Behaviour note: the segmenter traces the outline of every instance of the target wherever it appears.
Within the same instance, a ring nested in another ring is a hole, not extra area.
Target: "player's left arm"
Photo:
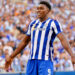
[[[53,30],[54,32],[57,36],[61,42],[61,43],[65,49],[70,55],[72,60],[72,63],[75,63],[75,57],[69,44],[69,43],[63,33],[63,30],[61,24],[56,20],[54,20],[51,25],[52,25]]]
[[[62,32],[57,35],[57,36],[61,42],[62,45],[67,52],[71,55],[72,63],[75,64],[75,55],[73,53],[69,43],[63,33],[64,32]]]

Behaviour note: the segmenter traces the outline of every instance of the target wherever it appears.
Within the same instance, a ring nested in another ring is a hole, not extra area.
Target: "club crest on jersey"
[[[33,24],[32,29],[32,31],[35,30],[35,25],[37,24]]]

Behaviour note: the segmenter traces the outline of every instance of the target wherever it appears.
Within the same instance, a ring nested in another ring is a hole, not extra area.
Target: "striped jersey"
[[[31,23],[28,28],[27,33],[26,31],[26,35],[31,37],[31,46],[30,59],[38,59],[41,60],[39,59],[44,60],[51,60],[52,62],[53,58],[54,51],[53,48],[53,42],[55,38],[57,35],[58,34],[62,32],[62,28],[60,24],[57,20],[55,20],[48,18],[48,19],[42,22],[41,23],[39,19],[35,20],[32,22]]]

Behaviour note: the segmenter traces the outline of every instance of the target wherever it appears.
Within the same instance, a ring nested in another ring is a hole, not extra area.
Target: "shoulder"
[[[51,24],[55,24],[60,22],[59,21],[55,19],[50,18],[49,21],[50,19]]]
[[[58,20],[54,20],[54,22],[56,25],[60,23],[59,22]]]
[[[58,20],[52,19],[52,27],[54,25],[55,26],[59,26],[60,24],[60,22]]]
[[[59,23],[59,21],[55,19],[51,19],[52,21],[52,23]]]
[[[30,22],[30,26],[32,27],[34,23],[35,24],[38,20],[39,19],[36,19]]]
[[[58,19],[50,18],[52,21],[53,22],[59,22],[59,20]]]

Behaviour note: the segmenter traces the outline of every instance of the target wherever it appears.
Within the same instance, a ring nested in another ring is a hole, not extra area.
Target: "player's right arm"
[[[14,57],[20,53],[26,46],[29,42],[30,40],[30,36],[25,35],[25,36],[21,42],[16,49],[11,55],[11,56],[6,59],[5,68],[7,70],[11,63]]]
[[[8,68],[10,65],[14,57],[21,52],[24,48],[25,46],[26,48],[26,46],[29,42],[31,40],[30,36],[31,38],[31,27],[36,21],[36,20],[32,22],[31,22],[28,27],[28,29],[24,38],[16,49],[11,55],[10,57],[6,59],[5,68],[7,71],[8,69]]]
[[[12,54],[10,57],[13,58],[23,50],[29,42],[30,40],[30,36],[25,35],[25,36],[19,45],[16,49]]]

